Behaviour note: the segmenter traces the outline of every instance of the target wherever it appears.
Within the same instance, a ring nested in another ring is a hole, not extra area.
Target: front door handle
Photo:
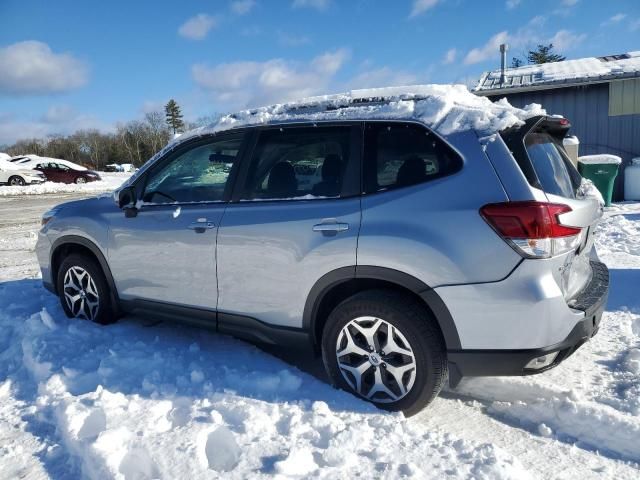
[[[335,223],[323,223],[317,224],[313,226],[313,231],[317,232],[330,233],[337,233],[349,230],[349,223]]]
[[[208,229],[214,229],[216,225],[212,222],[211,222],[199,220],[197,221],[192,223],[188,225],[188,228],[195,231],[197,233],[203,233]]]

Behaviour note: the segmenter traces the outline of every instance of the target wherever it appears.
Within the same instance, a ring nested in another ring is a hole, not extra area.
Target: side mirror
[[[126,187],[118,192],[118,204],[119,208],[123,209],[126,217],[128,218],[137,216],[137,210],[135,199],[135,191],[134,187]]]

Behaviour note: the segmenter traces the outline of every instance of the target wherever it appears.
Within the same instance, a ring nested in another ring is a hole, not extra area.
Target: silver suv
[[[432,401],[447,379],[453,387],[465,376],[524,375],[542,372],[564,360],[596,332],[608,294],[608,270],[593,253],[593,229],[603,213],[597,198],[584,195],[580,177],[561,146],[570,125],[568,121],[473,97],[447,102],[429,90],[425,95],[327,97],[307,103],[280,105],[223,117],[216,125],[181,136],[152,159],[114,195],[66,203],[45,214],[37,248],[44,286],[59,296],[66,315],[108,324],[127,312],[204,326],[251,341],[313,349],[321,354],[331,382],[384,408],[413,414]]]

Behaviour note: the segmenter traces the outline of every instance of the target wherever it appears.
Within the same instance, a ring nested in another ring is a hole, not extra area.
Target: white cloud
[[[210,15],[201,13],[189,19],[179,27],[178,32],[183,37],[193,40],[201,40],[205,38],[211,29],[213,29],[217,24],[216,18]]]
[[[277,34],[279,43],[284,46],[295,47],[305,45],[310,43],[310,38],[305,35],[298,35],[287,33],[283,31],[278,31]]]
[[[610,21],[616,23],[621,21],[627,17],[627,15],[623,13],[620,13],[615,15],[610,18]]]
[[[547,44],[552,43],[557,51],[561,54],[574,48],[586,38],[586,34],[577,34],[567,30],[559,30],[553,36],[545,35],[541,30],[545,22],[545,17],[538,16],[534,18],[526,25],[515,32],[511,33],[505,30],[498,33],[493,36],[482,46],[471,49],[464,58],[464,62],[466,65],[480,63],[492,59],[499,60],[499,48],[500,44],[505,43],[509,45],[510,51],[521,49],[525,49],[534,48],[536,44]]]
[[[424,13],[428,10],[432,8],[437,4],[439,0],[413,0],[412,8],[411,12],[409,16],[411,18],[415,17]]]
[[[457,57],[457,53],[458,53],[456,48],[450,48],[446,53],[442,63],[445,64],[450,64],[454,63]]]
[[[256,4],[255,0],[236,0],[231,3],[231,9],[235,14],[239,15],[243,15],[247,14],[254,8]]]
[[[325,10],[329,6],[330,0],[294,0],[292,4],[292,8],[313,8],[319,10]]]
[[[0,144],[12,144],[21,139],[42,138],[58,134],[67,135],[81,129],[97,129],[104,132],[113,132],[113,125],[108,124],[91,115],[80,113],[68,105],[51,105],[45,112],[38,117],[26,117],[16,113],[6,113],[0,116]]]
[[[464,64],[473,64],[482,62],[492,58],[497,58],[500,44],[509,42],[510,37],[508,31],[502,31],[493,36],[481,47],[474,48],[468,52],[464,59]]]
[[[625,19],[626,17],[627,19],[627,14],[623,13],[619,13],[617,14],[612,16],[605,21],[601,23],[601,26],[608,26],[613,25],[619,23]]]
[[[344,48],[317,56],[309,62],[298,62],[281,59],[274,59],[263,62],[246,61],[220,64],[213,66],[197,64],[192,67],[192,76],[196,84],[213,94],[215,99],[222,107],[230,109],[291,100],[324,92],[336,74],[346,62],[351,54]]]
[[[576,34],[570,31],[564,30],[560,30],[553,36],[547,39],[544,43],[548,43],[553,44],[554,48],[561,53],[564,51],[568,51],[572,49],[576,46],[581,43],[586,39],[587,35],[585,34]]]
[[[580,1],[578,0],[562,0],[561,3],[561,5],[567,7],[571,7],[575,5]]]
[[[633,32],[634,31],[636,31],[640,29],[640,19],[638,19],[631,22],[630,22],[629,26],[629,30]]]
[[[86,84],[88,80],[88,68],[86,64],[68,53],[54,53],[47,44],[37,41],[24,41],[0,48],[0,94],[47,94],[67,91],[78,88]]]
[[[506,0],[506,5],[507,9],[513,9],[517,7],[521,4],[521,0]]]

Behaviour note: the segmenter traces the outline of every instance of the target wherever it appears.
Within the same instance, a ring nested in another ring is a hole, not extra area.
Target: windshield
[[[548,193],[569,198],[575,198],[575,193],[580,183],[580,178],[579,174],[564,152],[562,148],[554,137],[547,133],[530,133],[525,140],[525,144],[527,152],[536,174],[543,190]]]

